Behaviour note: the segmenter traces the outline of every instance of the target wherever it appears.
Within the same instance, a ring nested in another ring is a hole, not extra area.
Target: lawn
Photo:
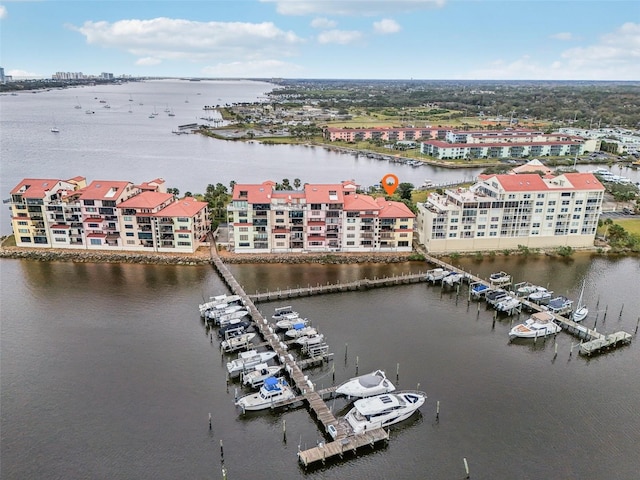
[[[640,218],[632,218],[626,219],[617,219],[613,222],[620,225],[628,232],[640,236]]]

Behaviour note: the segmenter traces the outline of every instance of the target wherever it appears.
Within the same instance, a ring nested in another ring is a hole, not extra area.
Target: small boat
[[[235,319],[230,322],[218,330],[218,337],[223,338],[227,338],[232,336],[236,336],[242,333],[251,326],[252,322],[248,320]]]
[[[228,306],[230,305],[226,304],[221,304],[216,306],[212,309],[205,312],[205,316],[209,319],[214,321],[220,317],[224,315],[230,314],[243,309],[244,307],[241,305],[234,305]]]
[[[500,272],[496,272],[491,274],[489,278],[489,282],[493,285],[498,286],[509,284],[511,281],[511,276],[505,272],[501,271]]]
[[[395,386],[387,379],[384,371],[380,370],[375,371],[367,374],[352,378],[337,387],[335,393],[350,397],[355,397],[362,398],[385,393],[389,393],[395,390]]]
[[[269,361],[277,355],[276,351],[271,350],[260,352],[256,350],[248,350],[250,351],[241,352],[237,358],[227,363],[227,370],[230,375],[238,374],[244,370],[249,370],[255,368],[256,365]]]
[[[240,398],[234,403],[238,406],[241,407],[243,411],[248,410],[262,410],[273,406],[277,403],[282,401],[294,399],[296,395],[284,378],[269,377],[265,380],[258,393],[247,395]]]
[[[440,281],[451,273],[450,271],[443,268],[435,268],[435,269],[428,271],[426,275],[426,280],[433,283]]]
[[[88,109],[86,111],[85,109],[85,114],[92,115],[90,114],[95,114],[95,111]]]
[[[505,290],[501,289],[491,290],[485,294],[485,300],[488,304],[493,306],[506,298],[508,294]]]
[[[476,283],[471,285],[470,290],[471,288],[471,295],[475,298],[479,298],[483,296],[490,291],[490,288],[486,285],[482,283]]]
[[[242,379],[243,384],[252,388],[257,388],[261,387],[267,378],[276,376],[283,368],[281,365],[269,366],[265,363],[263,363],[255,366],[253,370],[243,374]]]
[[[353,407],[344,418],[351,428],[354,434],[362,434],[368,431],[389,426],[404,420],[408,418],[416,412],[424,403],[427,397],[426,393],[418,391],[401,391],[393,393],[387,393],[366,398],[355,401]]]
[[[510,330],[509,335],[510,338],[536,338],[558,333],[562,328],[554,322],[554,316],[546,312],[538,312],[531,315],[531,317],[521,324],[516,325]]]
[[[554,292],[550,291],[543,287],[538,287],[538,289],[534,292],[529,295],[528,298],[531,301],[538,304],[547,304],[553,296]]]
[[[241,297],[237,295],[233,295],[229,296],[224,294],[218,296],[210,297],[209,301],[199,305],[199,309],[202,315],[209,310],[213,310],[217,306],[221,305],[228,306],[235,304],[241,301]]]
[[[294,324],[302,323],[307,324],[309,320],[305,319],[301,319],[297,313],[287,314],[283,315],[281,319],[276,322],[276,327],[280,329],[287,330],[293,327]]]
[[[442,279],[442,283],[450,286],[461,283],[465,277],[465,275],[461,273],[453,272],[450,273],[450,274],[446,276]]]
[[[225,352],[231,352],[239,350],[248,349],[252,345],[251,342],[256,336],[256,333],[250,332],[252,333],[244,333],[237,336],[231,337],[221,342],[221,349]]]
[[[297,314],[297,312],[293,311],[292,307],[290,306],[283,306],[285,307],[281,307],[275,308],[275,312],[273,316],[272,315],[272,319],[277,320],[285,319],[283,318],[287,315],[293,314]]]
[[[53,133],[58,133],[61,131],[56,127],[55,126],[50,129],[50,131]]]
[[[582,287],[576,310],[572,313],[572,320],[576,322],[580,322],[586,318],[588,314],[588,309],[583,302],[583,298],[585,285],[585,281],[583,281]]]
[[[305,347],[322,343],[324,340],[324,335],[319,333],[314,333],[310,334],[304,335],[296,338],[294,342],[299,345]]]
[[[285,332],[285,336],[292,339],[302,337],[300,336],[316,334],[318,333],[314,327],[306,325],[303,323],[296,324],[290,329]]]
[[[226,314],[218,317],[215,321],[218,325],[222,327],[227,325],[234,320],[243,318],[249,314],[248,310],[239,310],[232,313]]]
[[[493,306],[495,309],[502,312],[511,312],[521,306],[521,302],[518,298],[513,296],[508,295]]]
[[[550,299],[546,306],[547,310],[553,313],[558,315],[562,315],[567,313],[571,311],[573,303],[573,301],[564,296],[560,295],[560,296]]]

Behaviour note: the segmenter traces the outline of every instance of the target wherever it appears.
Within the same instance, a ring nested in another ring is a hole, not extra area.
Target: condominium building
[[[578,247],[593,246],[605,188],[592,173],[566,173],[555,177],[529,173],[518,174],[484,175],[473,187],[447,190],[442,194],[431,193],[426,202],[418,205],[417,228],[419,239],[429,252],[438,253],[514,249],[522,245],[529,248]]]
[[[267,181],[261,184],[238,184],[234,186],[232,202],[228,205],[229,227],[229,247],[237,253],[270,253],[328,251],[363,252],[382,251],[411,251],[412,247],[414,215],[406,205],[400,202],[387,201],[358,193],[355,183],[349,181],[338,184],[305,184],[303,190],[277,190],[274,182]]]
[[[96,180],[87,185],[83,176],[68,180],[50,179],[23,179],[11,192],[12,226],[17,246],[28,247],[109,250],[151,250],[161,252],[193,252],[203,243],[210,226],[207,203],[188,198],[177,200],[174,195],[164,192],[164,180],[158,179],[138,185],[125,181]]]
[[[594,151],[597,147],[597,142],[593,140],[586,140],[581,137],[558,133],[546,134],[538,131],[519,129],[512,129],[499,131],[467,131],[449,130],[442,140],[426,140],[421,145],[421,153],[440,159],[508,158],[521,158],[537,156],[577,156],[589,151]]]
[[[323,130],[324,138],[330,141],[339,141],[354,142],[370,140],[378,140],[394,142],[397,141],[407,141],[433,139],[443,139],[449,129],[445,127],[396,127],[346,128],[328,127]]]

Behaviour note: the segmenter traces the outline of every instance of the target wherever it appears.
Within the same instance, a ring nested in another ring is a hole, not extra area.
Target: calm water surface
[[[422,284],[290,300],[292,305],[321,329],[333,349],[337,383],[355,375],[357,357],[359,374],[382,367],[403,388],[421,388],[430,395],[420,414],[393,429],[387,448],[305,473],[297,466],[296,451],[322,440],[318,428],[304,408],[242,416],[232,404],[237,383],[225,388],[224,360],[209,339],[196,311],[202,298],[225,290],[211,268],[57,263],[3,260],[2,266],[2,478],[221,478],[219,443],[223,439],[228,478],[463,478],[463,457],[469,460],[473,478],[638,478],[640,434],[638,352],[637,344],[591,359],[569,354],[574,339],[563,332],[557,336],[558,355],[554,356],[554,340],[509,343],[507,333],[512,323],[506,317],[493,322],[492,311],[448,292]],[[590,327],[594,322],[599,297],[598,329],[635,331],[640,300],[628,291],[640,282],[639,260],[630,257],[616,260],[582,257],[566,262],[540,258],[525,260],[510,257],[481,262],[458,261],[479,275],[502,269],[576,297],[583,277],[587,282]],[[425,270],[421,262],[388,266],[354,265],[323,266],[233,265],[231,269],[248,291],[352,279]],[[331,385],[330,365],[308,372],[319,387]],[[347,410],[345,399],[337,399],[331,406],[340,415]],[[260,304],[266,315],[282,303]],[[435,422],[435,401],[441,401],[440,423]],[[213,414],[213,431],[208,430],[208,412]],[[286,442],[282,433],[282,420],[287,426]]]

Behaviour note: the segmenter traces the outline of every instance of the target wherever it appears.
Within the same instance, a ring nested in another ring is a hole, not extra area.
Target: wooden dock
[[[325,463],[329,459],[337,457],[341,459],[347,453],[357,454],[357,450],[367,446],[375,448],[378,443],[388,441],[389,437],[388,431],[379,428],[361,434],[346,436],[328,443],[322,443],[315,447],[302,451],[298,451],[298,457],[301,464],[306,467],[312,464],[319,462]]]

